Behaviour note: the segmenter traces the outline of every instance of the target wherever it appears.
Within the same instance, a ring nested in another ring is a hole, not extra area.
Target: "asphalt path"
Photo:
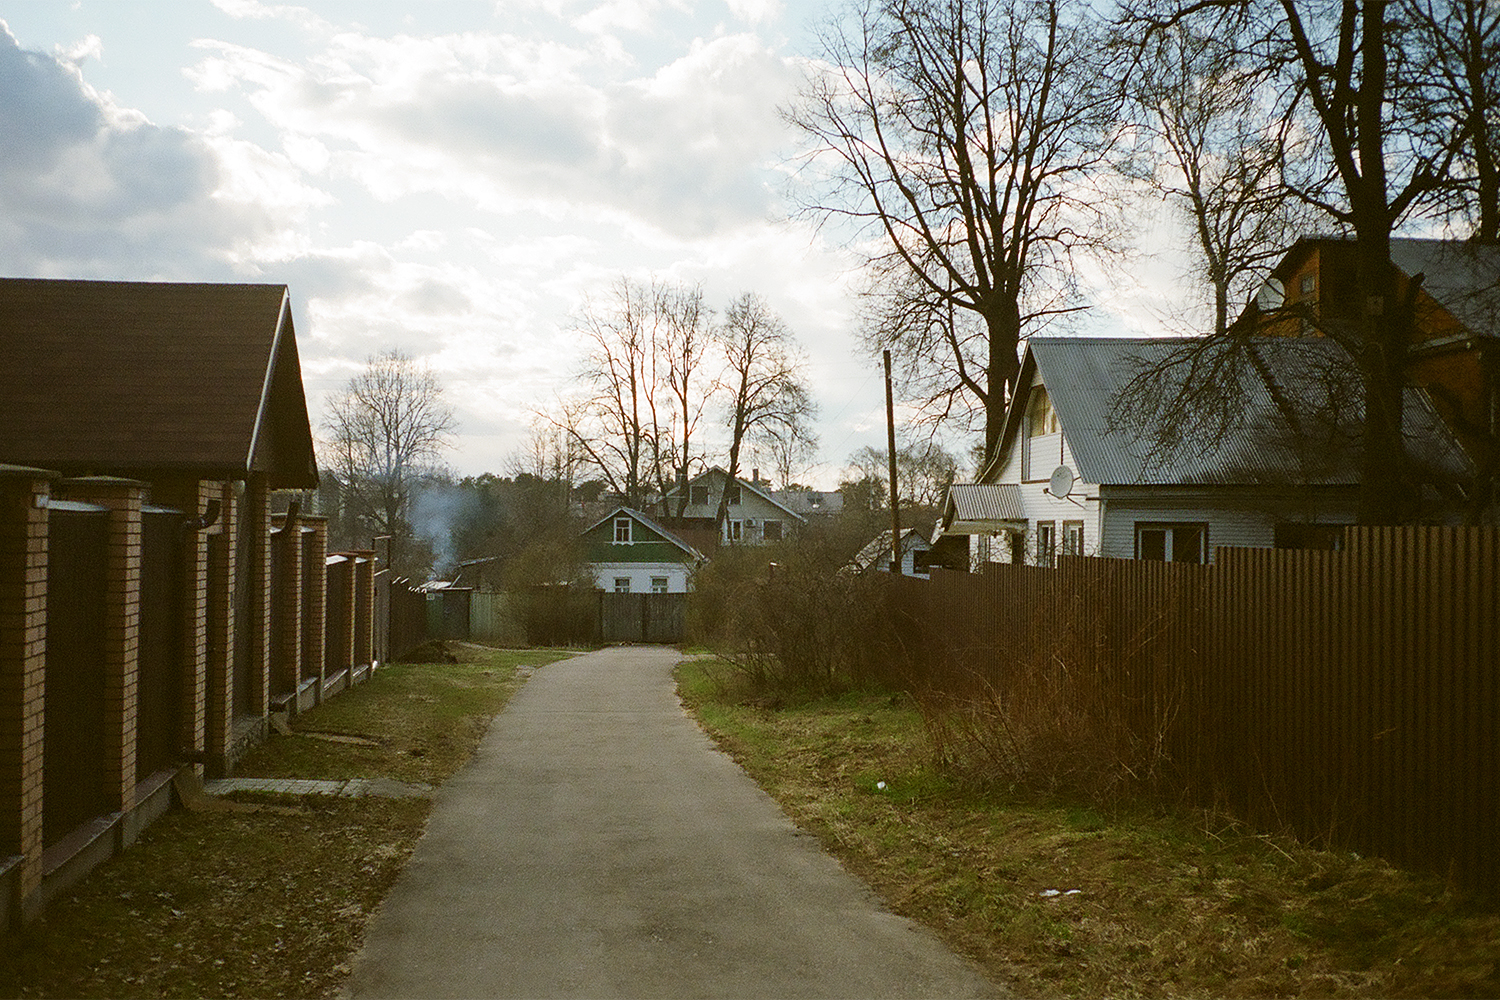
[[[679,705],[670,673],[679,655],[666,647],[619,647],[576,657],[538,669],[493,724],[472,761],[438,790],[427,830],[402,876],[373,919],[345,992],[352,997],[975,997],[1004,995],[970,963],[957,957],[929,932],[885,910],[876,897],[796,828],[730,758],[719,752]]]

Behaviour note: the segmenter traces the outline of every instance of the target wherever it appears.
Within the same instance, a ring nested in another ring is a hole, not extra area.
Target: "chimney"
[[[752,468],[752,485],[760,485],[760,477],[758,468]]]

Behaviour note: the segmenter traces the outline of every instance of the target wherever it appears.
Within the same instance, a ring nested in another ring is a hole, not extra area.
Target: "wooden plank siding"
[[[1161,746],[1162,780],[1194,801],[1225,808],[1264,829],[1290,829],[1304,838],[1454,875],[1471,886],[1493,886],[1500,875],[1500,826],[1495,784],[1500,777],[1500,690],[1496,681],[1500,532],[1493,528],[1349,528],[1345,552],[1223,548],[1211,566],[1094,558],[1061,558],[1057,570],[993,564],[978,576],[935,570],[932,580],[890,580],[891,614],[911,677],[940,704],[952,706],[1020,681],[1022,664],[1051,663],[1078,712],[1105,703],[1138,743]]]

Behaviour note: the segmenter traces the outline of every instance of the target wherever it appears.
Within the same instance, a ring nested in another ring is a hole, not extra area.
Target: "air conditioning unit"
[[[756,520],[752,518],[747,518],[744,522],[747,528],[754,528],[756,525]]]

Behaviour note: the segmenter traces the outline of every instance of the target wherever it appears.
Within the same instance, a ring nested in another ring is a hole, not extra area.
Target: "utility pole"
[[[883,350],[886,404],[888,423],[888,458],[890,501],[892,524],[891,552],[892,556],[892,574],[900,574],[902,570],[900,552],[900,523],[897,482],[896,441],[895,432],[890,349]]]

